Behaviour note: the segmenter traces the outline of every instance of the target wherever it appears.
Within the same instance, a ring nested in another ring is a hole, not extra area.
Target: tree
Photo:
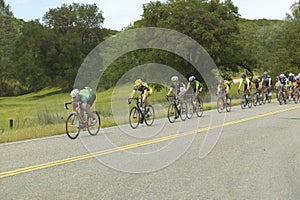
[[[20,29],[23,22],[18,20],[14,18],[9,5],[6,5],[4,1],[0,0],[0,96],[9,95],[13,95],[15,91],[16,86],[16,82],[12,79],[10,71],[12,66],[12,62],[14,58],[10,55],[13,55],[12,49],[13,45],[20,34]]]

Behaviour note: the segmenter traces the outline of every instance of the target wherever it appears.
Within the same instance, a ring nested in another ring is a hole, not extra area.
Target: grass
[[[0,97],[0,107],[1,111],[0,118],[0,143],[9,142],[27,139],[63,134],[65,134],[65,121],[68,115],[68,114],[73,111],[64,109],[63,104],[66,101],[70,101],[69,93],[64,93],[58,88],[47,88],[39,92],[15,97]],[[122,86],[97,93],[97,98],[95,102],[94,109],[100,113],[102,123],[100,127],[106,127],[128,123],[128,111],[134,104],[133,102],[129,107],[127,104],[127,99],[130,95],[132,90],[132,85],[122,85]],[[164,88],[159,91],[154,91],[154,93],[149,99],[152,105],[154,105],[155,109],[156,118],[166,117],[168,105],[171,104],[164,99],[167,92],[168,88]],[[239,96],[237,93],[238,84],[233,84],[231,91],[232,105],[239,105]],[[204,102],[204,110],[216,109],[216,103],[208,102]],[[13,119],[14,125],[10,130],[9,121]]]

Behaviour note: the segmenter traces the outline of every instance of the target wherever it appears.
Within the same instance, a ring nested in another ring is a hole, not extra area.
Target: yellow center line
[[[86,154],[69,158],[54,161],[22,168],[17,169],[3,172],[0,173],[0,179],[3,178],[15,175],[33,171],[52,167],[69,163],[83,160],[104,155],[122,151],[139,147],[157,143],[174,139],[194,134],[202,133],[206,131],[219,128],[236,124],[256,119],[288,111],[300,108],[300,105],[293,107],[270,112],[249,117],[213,126],[199,129],[182,133],[172,135],[160,138],[145,141],[131,144],[110,149],[104,150],[98,152]]]

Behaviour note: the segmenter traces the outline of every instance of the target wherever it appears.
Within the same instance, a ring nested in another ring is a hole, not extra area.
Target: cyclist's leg
[[[96,95],[92,95],[88,101],[86,105],[85,110],[88,114],[88,116],[94,120],[95,118],[93,112],[90,110],[92,109],[90,109],[94,102],[96,98]]]

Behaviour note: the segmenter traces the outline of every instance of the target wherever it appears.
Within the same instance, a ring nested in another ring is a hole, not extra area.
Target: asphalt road
[[[136,130],[132,130],[128,125],[103,129],[99,135],[93,137],[84,132],[75,140],[71,140],[65,135],[5,144],[0,144],[0,199],[128,199],[296,199],[300,198],[300,136],[298,130],[300,119],[300,106],[292,103],[280,106],[276,101],[265,105],[243,110],[239,107],[233,107],[230,113],[219,113],[215,110],[205,112],[202,118],[195,117],[184,122],[177,120],[175,124],[170,124],[166,119],[156,120],[151,128],[141,124]]]

